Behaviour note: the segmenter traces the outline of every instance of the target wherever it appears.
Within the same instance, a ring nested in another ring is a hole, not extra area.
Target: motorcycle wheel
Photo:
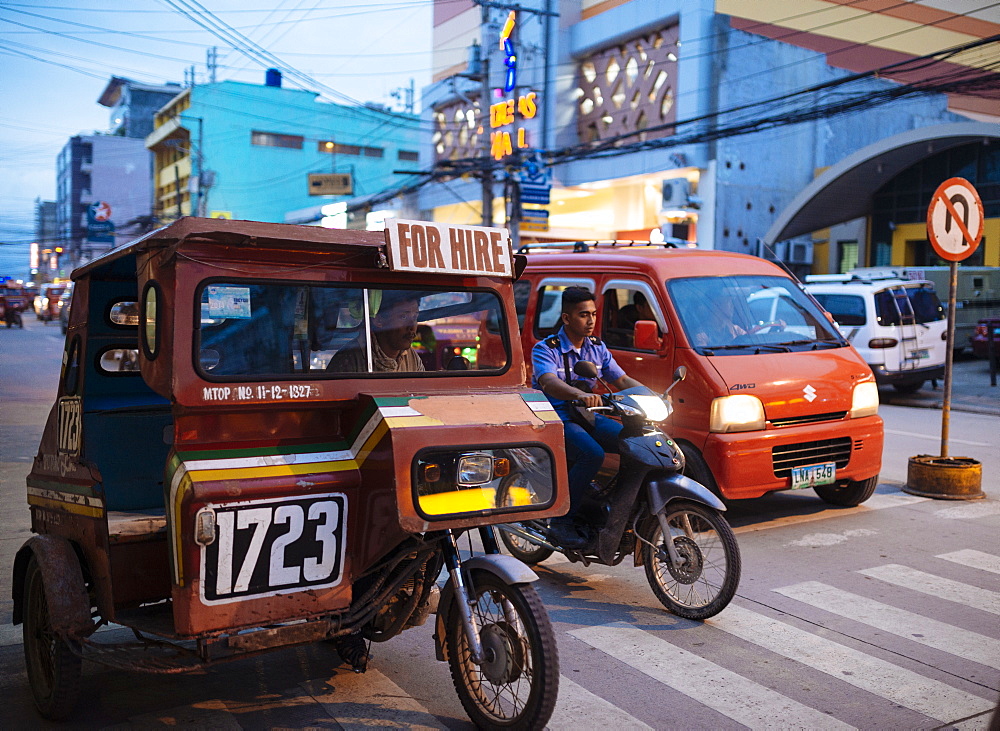
[[[29,560],[25,581],[23,636],[23,647],[28,678],[35,705],[42,716],[51,720],[63,720],[70,716],[79,698],[81,671],[81,660],[52,629],[47,599],[45,593],[42,574],[34,557]]]
[[[675,569],[667,555],[660,525],[657,520],[648,539],[658,550],[643,543],[645,572],[652,591],[667,610],[683,618],[701,620],[714,616],[727,606],[735,594],[741,574],[741,559],[737,542],[732,530],[722,515],[708,507],[685,501],[672,501],[663,508],[674,546],[685,560],[684,565]]]
[[[546,610],[534,589],[526,584],[510,585],[495,575],[481,571],[474,573],[468,589],[475,602],[471,608],[483,647],[484,663],[473,663],[459,610],[453,606],[448,614],[447,634],[448,660],[456,692],[469,717],[477,727],[488,729],[534,729],[544,727],[551,715],[557,698],[559,671],[555,637]]]
[[[526,564],[530,565],[534,565],[550,557],[554,553],[551,549],[540,546],[518,536],[509,533],[500,528],[499,535],[501,540],[511,555]]]

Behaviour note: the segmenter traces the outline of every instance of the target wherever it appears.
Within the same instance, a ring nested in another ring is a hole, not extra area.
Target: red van
[[[680,443],[686,458],[686,474],[727,499],[754,498],[776,490],[813,488],[824,501],[839,505],[857,505],[870,497],[877,484],[883,445],[883,425],[878,410],[878,390],[871,370],[819,306],[782,268],[761,258],[729,252],[636,245],[580,243],[523,248],[528,264],[514,291],[525,352],[559,328],[562,290],[579,285],[594,291],[599,312],[596,332],[626,372],[654,389],[665,391],[677,366],[687,366],[689,376],[671,392],[673,411],[664,428]]]

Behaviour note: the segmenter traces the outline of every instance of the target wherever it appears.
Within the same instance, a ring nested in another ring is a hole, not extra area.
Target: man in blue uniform
[[[532,350],[533,386],[544,393],[564,423],[571,506],[568,515],[550,520],[550,533],[553,539],[563,547],[571,549],[585,547],[588,538],[575,528],[574,519],[585,492],[601,466],[606,451],[617,452],[617,438],[622,426],[618,421],[596,414],[596,428],[593,436],[570,418],[570,402],[579,401],[588,406],[601,406],[601,397],[586,390],[597,384],[595,379],[585,380],[573,373],[573,366],[582,359],[594,363],[601,378],[619,390],[643,385],[627,375],[617,364],[605,345],[593,335],[597,313],[594,294],[584,287],[569,287],[563,292],[561,314],[562,326],[556,334],[537,343]]]

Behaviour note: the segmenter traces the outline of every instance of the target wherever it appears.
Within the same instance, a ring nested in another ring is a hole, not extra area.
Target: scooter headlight
[[[648,395],[633,395],[631,397],[642,410],[646,418],[652,422],[660,422],[668,418],[671,412],[669,405],[662,399],[658,396],[646,394]]]

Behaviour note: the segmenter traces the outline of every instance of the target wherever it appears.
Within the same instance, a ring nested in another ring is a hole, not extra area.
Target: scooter
[[[15,306],[9,305],[5,308],[4,318],[8,329],[14,326],[23,329],[23,322],[20,309]]]
[[[574,562],[616,565],[631,555],[636,566],[643,566],[652,591],[665,608],[683,618],[699,620],[714,616],[725,608],[736,593],[741,571],[741,558],[735,535],[722,514],[726,509],[722,501],[705,487],[682,474],[685,459],[678,445],[655,426],[669,416],[668,392],[687,375],[683,365],[674,374],[673,384],[660,396],[644,386],[602,395],[603,406],[587,408],[577,403],[577,421],[592,430],[593,412],[602,411],[621,420],[623,427],[619,437],[620,466],[618,472],[605,484],[593,483],[577,513],[577,526],[590,534],[586,547],[568,550],[552,540],[546,520],[536,520],[499,526],[501,540],[513,556],[528,564],[536,564],[558,551]],[[589,379],[598,378],[595,364],[582,360],[573,368],[577,376]]]

